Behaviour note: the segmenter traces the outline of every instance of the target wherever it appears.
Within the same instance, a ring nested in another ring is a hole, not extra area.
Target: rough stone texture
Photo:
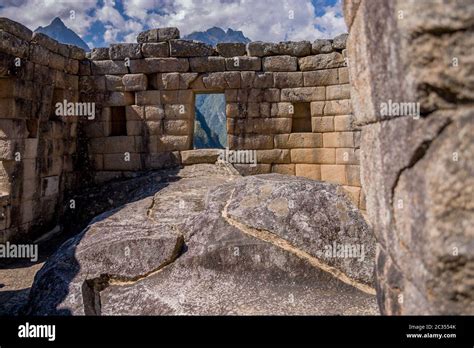
[[[283,56],[277,56],[267,57],[263,58],[263,71],[277,71],[281,72],[285,71],[296,71],[298,62],[297,58],[287,55]]]
[[[138,59],[142,57],[142,56],[139,44],[127,43],[122,43],[120,44],[111,44],[109,53],[110,59],[115,60],[123,60],[127,58],[130,59]]]
[[[470,58],[473,34],[472,21],[474,8],[468,1],[450,2],[434,2],[397,0],[383,3],[368,1],[345,1],[344,10],[349,29],[348,48],[354,121],[362,126],[361,145],[361,176],[368,214],[377,239],[377,295],[382,314],[474,314],[474,285],[472,276],[474,268],[474,219],[472,199],[474,152],[473,142],[474,107],[471,96],[473,63]],[[420,102],[421,117],[402,115],[382,115],[380,105],[389,101],[396,103]],[[457,67],[452,66],[454,56],[465,62]],[[401,19],[399,10],[406,14]]]
[[[243,43],[218,43],[216,46],[217,52],[220,56],[225,57],[229,57],[244,56],[246,53],[246,45]]]
[[[172,40],[169,42],[170,46],[170,56],[177,57],[189,57],[208,56],[213,55],[216,53],[213,47],[207,44],[200,42],[196,41],[180,40]]]
[[[333,52],[328,54],[322,54],[311,56],[304,57],[299,59],[299,66],[301,71],[318,70],[323,69],[327,69],[341,67],[345,66],[345,62],[342,55],[337,52]]]
[[[342,50],[346,48],[346,42],[348,35],[349,34],[340,34],[333,39],[332,43],[332,47],[336,50]]]
[[[143,57],[147,58],[164,57],[168,57],[169,55],[169,47],[168,43],[164,42],[160,42],[162,43],[145,43],[141,45],[141,49],[143,56]]]
[[[318,39],[313,42],[311,49],[311,53],[314,55],[331,53],[333,50],[333,48],[331,40],[322,39]]]
[[[374,240],[362,216],[336,186],[305,179],[274,174],[255,177],[239,178],[226,167],[202,164],[198,166],[188,166],[175,176],[181,180],[157,180],[147,188],[156,193],[96,217],[82,233],[66,242],[47,262],[37,274],[30,295],[28,314],[148,315],[179,314],[374,314],[376,310],[371,285],[373,281]],[[365,245],[365,257],[359,261],[355,258],[338,258],[324,253],[324,247],[333,243]]]
[[[170,27],[168,28],[163,28],[153,29],[140,33],[137,38],[137,43],[154,43],[167,41],[180,38],[180,33],[178,28]]]

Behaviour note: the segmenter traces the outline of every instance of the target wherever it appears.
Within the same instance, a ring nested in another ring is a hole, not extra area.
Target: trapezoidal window
[[[301,102],[297,103],[293,103],[293,107],[292,128],[292,133],[301,133],[312,132],[311,117],[311,111],[309,102]]]
[[[225,95],[222,93],[214,93],[212,94],[197,94],[195,100],[195,117],[194,124],[193,147],[195,149],[210,148],[225,148],[227,145],[227,128]]]
[[[110,136],[122,136],[127,135],[127,129],[126,118],[125,107],[121,106],[116,106],[118,107],[111,107],[110,110],[110,118],[111,116],[110,123],[111,121],[110,130]]]

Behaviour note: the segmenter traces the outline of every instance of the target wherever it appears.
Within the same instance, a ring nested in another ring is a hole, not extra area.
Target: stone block
[[[164,119],[163,122],[164,129],[164,133],[168,135],[190,135],[192,132],[192,126],[191,128],[192,123],[188,120],[172,120]]]
[[[127,74],[123,76],[122,81],[125,88],[125,91],[143,91],[147,89],[147,76],[144,74]]]
[[[325,102],[321,101],[317,102],[311,102],[310,105],[310,109],[311,115],[312,117],[317,116],[321,116],[323,115],[324,107]]]
[[[331,100],[350,99],[350,88],[349,84],[344,84],[346,85],[339,85],[327,86],[326,89],[326,100]]]
[[[228,88],[240,88],[241,86],[241,74],[238,72],[224,72],[223,74],[227,89]]]
[[[135,104],[135,98],[133,93],[129,92],[110,92],[104,104],[104,105],[109,106],[123,106]]]
[[[333,132],[329,133],[324,133],[323,136],[323,143],[324,147],[330,147],[347,148],[354,147],[353,134],[352,132]]]
[[[299,67],[301,71],[305,71],[326,69],[344,67],[346,63],[341,53],[335,52],[327,54],[321,54],[299,58]]]
[[[258,88],[272,88],[274,85],[274,80],[273,73],[271,72],[258,72],[253,75],[254,76],[253,83],[253,87]]]
[[[275,72],[274,74],[273,72],[274,80],[274,86],[277,88],[292,88],[299,87],[303,86],[303,73],[301,72]]]
[[[235,150],[246,150],[269,149],[273,148],[273,135],[256,135],[236,136],[228,133],[228,144],[230,149]]]
[[[91,51],[91,60],[110,60],[109,49],[108,47],[100,47],[98,48],[93,48]]]
[[[30,41],[32,37],[32,31],[25,26],[19,23],[5,17],[1,17],[0,20],[0,30],[3,31],[7,32],[21,39],[26,41]]]
[[[143,121],[145,118],[144,111],[144,107],[142,106],[136,105],[132,105],[130,106],[126,106],[126,117],[127,121]]]
[[[205,43],[194,41],[176,39],[176,40],[169,40],[170,50],[170,57],[192,57],[211,56],[217,54],[213,47]]]
[[[161,136],[157,139],[158,141],[157,146],[160,151],[178,151],[189,150],[191,146],[191,137],[187,135],[188,136],[163,135],[165,136]]]
[[[160,97],[161,103],[166,104],[174,104],[179,103],[178,98],[178,91],[176,90],[164,90],[160,92]]]
[[[153,105],[160,104],[161,100],[160,91],[154,90],[149,90],[147,91],[140,91],[135,93],[136,105]]]
[[[313,133],[293,133],[291,134],[276,134],[274,138],[274,144],[275,148],[313,148],[322,147],[323,143],[322,136],[321,134]]]
[[[264,89],[263,92],[263,100],[267,102],[280,102],[280,89],[276,88],[271,88],[267,89]]]
[[[303,72],[304,86],[319,86],[338,85],[339,81],[338,69],[324,69],[326,70],[309,71]]]
[[[194,109],[194,105],[189,103],[187,104],[165,104],[164,107],[165,118],[170,119],[184,119],[188,120],[192,118]]]
[[[297,88],[285,88],[281,90],[281,101],[300,102],[305,102],[320,101],[325,100],[325,87],[301,87]]]
[[[347,164],[345,165],[352,164],[359,164],[359,161],[355,153],[355,149],[353,148],[337,148],[336,151],[336,164]]]
[[[102,152],[112,154],[112,153],[117,154],[122,154],[126,152],[130,153],[135,151],[135,145],[133,136],[113,136],[109,137],[103,138],[103,147]]]
[[[127,131],[127,135],[129,136],[133,136],[142,135],[143,133],[143,128],[144,124],[143,121],[127,121],[126,123]]]
[[[197,57],[189,58],[189,63],[191,71],[196,72],[218,72],[226,70],[225,65],[225,58],[219,57],[206,56],[204,57]]]
[[[164,73],[160,74],[156,74],[157,80],[158,89],[172,90],[176,90],[179,89],[180,81],[180,73]]]
[[[352,116],[350,115],[343,115],[339,116],[335,116],[334,119],[334,130],[337,131],[351,131],[353,130],[352,123]]]
[[[102,60],[98,61],[92,61],[91,64],[92,73],[95,75],[121,75],[129,73],[126,65],[124,61]]]
[[[139,44],[131,43],[121,43],[117,44],[111,44],[109,51],[110,59],[114,60],[137,59],[143,58],[142,56]]]
[[[163,42],[180,38],[180,33],[178,28],[172,27],[167,27],[165,28],[161,28],[151,29],[140,33],[137,37],[137,43],[150,43]]]
[[[293,117],[294,111],[294,107],[292,103],[286,102],[281,102],[277,103],[273,103],[271,107],[271,116],[274,117],[289,117],[289,118]]]
[[[217,161],[220,154],[222,150],[216,149],[197,149],[193,150],[181,151],[181,161],[183,165],[188,165],[204,163],[208,163],[213,164]]]
[[[321,180],[342,185],[346,183],[346,166],[344,165],[328,165],[325,164],[321,165]]]
[[[168,43],[164,42],[159,42],[161,43],[143,43],[141,46],[141,50],[143,57],[148,58],[169,57],[169,47]]]
[[[338,50],[342,50],[346,48],[346,42],[348,37],[348,33],[344,33],[337,36],[333,39],[332,44],[333,49]]]
[[[190,85],[195,81],[198,76],[198,73],[180,73],[179,88],[180,89],[186,89],[190,88]]]
[[[311,49],[311,53],[314,55],[331,53],[333,50],[332,44],[331,40],[323,39],[318,39],[313,42]]]
[[[343,100],[339,100],[327,101],[325,104],[324,111],[324,115],[346,115],[351,113],[351,104],[349,99],[345,99]]]
[[[311,122],[312,120],[312,132],[316,133],[333,132],[334,132],[334,117],[330,116],[326,116],[322,117],[312,117]]]
[[[245,56],[246,54],[246,44],[244,43],[218,43],[217,46],[217,51],[220,56],[224,57],[228,57]]]
[[[158,121],[164,118],[165,114],[165,111],[162,105],[149,105],[144,107],[145,120],[150,121]]]
[[[189,63],[188,59],[184,58],[175,58],[172,57],[168,58],[149,58],[133,60],[130,61],[130,66],[129,68],[131,73],[142,73],[149,74],[161,72],[187,72],[189,69]]]
[[[296,42],[292,41],[289,41],[285,42],[281,42],[278,44],[278,48],[279,54],[284,55],[288,55],[292,56],[297,57],[307,56],[311,54],[311,43],[308,41],[302,41]]]
[[[258,41],[254,41],[247,44],[247,54],[248,56],[257,57],[261,57],[279,54],[279,48],[277,43],[269,43]]]
[[[225,77],[223,72],[220,72],[216,73],[210,73],[206,75],[203,76],[203,83],[207,90],[208,89],[221,89],[226,86],[226,82]]]
[[[295,175],[297,176],[304,177],[315,180],[321,180],[321,166],[318,164],[296,164],[295,167]]]
[[[155,135],[160,135],[164,133],[163,127],[163,123],[161,120],[157,121],[149,121],[147,120],[145,124],[146,129],[148,134],[152,136]]]
[[[263,64],[263,70],[266,71],[283,72],[287,72],[296,71],[298,66],[298,62],[297,58],[287,55],[281,56],[272,56],[263,58],[262,62]]]
[[[99,77],[103,77],[105,82],[107,92],[108,91],[117,91],[121,92],[125,91],[125,88],[123,84],[122,76],[120,75],[105,75]]]
[[[261,58],[256,57],[239,56],[241,57],[225,58],[226,69],[229,71],[257,71],[261,70]]]
[[[128,157],[122,154],[103,154],[103,164],[104,170],[109,171],[134,171],[142,169],[141,162],[141,157],[139,153],[130,153]]]
[[[289,150],[281,149],[272,149],[268,150],[258,150],[256,151],[257,155],[257,163],[267,163],[271,164],[275,163],[284,164],[289,164],[290,162],[290,152]]]
[[[297,163],[320,164],[335,164],[335,149],[318,148],[306,149],[291,149],[291,159],[292,163]]]
[[[346,181],[348,185],[355,186],[361,186],[360,173],[360,166],[358,165],[347,165],[346,168]]]
[[[347,67],[342,67],[344,68],[338,68],[338,75],[339,83],[344,84],[349,83],[349,71]]]
[[[271,168],[271,172],[274,173],[276,173],[284,175],[295,175],[295,164],[272,164]]]

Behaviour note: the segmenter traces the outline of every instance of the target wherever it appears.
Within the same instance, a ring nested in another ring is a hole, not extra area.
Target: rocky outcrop
[[[474,314],[474,206],[472,201],[474,182],[474,113],[473,78],[474,64],[472,58],[474,6],[468,1],[444,2],[408,1],[402,0],[383,2],[346,0],[344,8],[346,22],[350,28],[348,50],[354,122],[362,126],[361,145],[361,177],[366,196],[367,211],[377,239],[377,291],[379,304],[383,314]],[[412,102],[414,109],[407,109]]]
[[[201,164],[185,167],[177,176],[180,180],[157,181],[160,188],[156,194],[100,215],[79,235],[65,243],[37,274],[30,296],[29,314],[143,315],[158,314],[375,314],[373,279],[375,245],[371,232],[358,211],[336,185],[276,174],[242,178],[224,165]]]

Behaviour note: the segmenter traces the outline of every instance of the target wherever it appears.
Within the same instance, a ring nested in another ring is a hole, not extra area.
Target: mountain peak
[[[55,17],[51,23],[50,24],[50,25],[54,25],[56,26],[60,25],[65,27],[65,25],[63,21],[58,17]]]
[[[34,32],[39,32],[45,34],[61,43],[74,45],[84,49],[86,51],[90,51],[90,49],[86,43],[73,31],[67,27],[64,23],[59,17],[55,17],[49,25],[45,27],[38,27]]]
[[[236,42],[247,43],[251,41],[251,40],[243,35],[242,31],[236,31],[230,28],[225,31],[219,27],[215,26],[205,31],[197,31],[185,36],[184,39],[200,41],[214,46],[218,43],[227,42]]]

